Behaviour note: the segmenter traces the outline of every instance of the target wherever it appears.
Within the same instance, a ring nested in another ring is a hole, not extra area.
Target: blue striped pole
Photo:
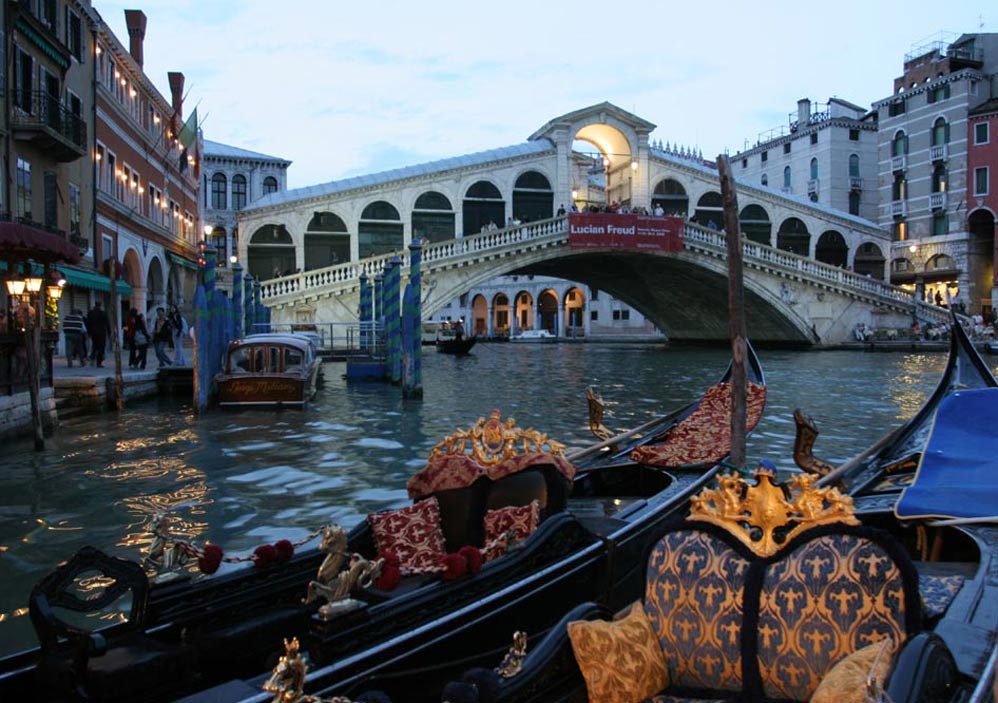
[[[360,277],[360,300],[358,314],[358,318],[360,325],[360,343],[362,351],[369,349],[370,335],[370,326],[372,315],[372,288],[366,273],[362,273]]]
[[[408,347],[409,361],[407,367],[410,373],[409,381],[404,386],[405,397],[422,400],[423,396],[421,358],[422,352],[421,293],[421,243],[415,239],[409,246],[410,256],[410,279],[406,289],[409,298],[407,310],[412,332]]]
[[[391,382],[397,384],[401,382],[401,329],[400,306],[400,289],[401,259],[394,255],[386,272],[386,288],[385,313],[388,329],[389,365],[389,373]]]
[[[216,280],[216,250],[210,246],[206,246],[202,254],[202,258],[205,262],[203,266],[203,279],[207,298],[210,303],[211,297],[211,293],[215,290]]]
[[[261,299],[261,287],[258,280],[254,285],[253,294],[253,307],[254,333],[260,333],[266,331],[264,324],[266,322],[265,317],[265,311]]]
[[[232,293],[232,336],[237,339],[243,336],[243,326],[244,322],[243,315],[243,269],[241,264],[237,262],[232,267],[233,276]]]
[[[194,334],[193,364],[194,368],[194,396],[193,401],[197,412],[202,412],[207,408],[209,383],[210,374],[209,367],[210,312],[208,308],[208,301],[203,284],[199,284],[196,289],[192,307]]]
[[[252,295],[254,280],[253,276],[247,273],[243,281],[244,320],[243,323],[244,334],[248,335],[253,333],[253,300]]]

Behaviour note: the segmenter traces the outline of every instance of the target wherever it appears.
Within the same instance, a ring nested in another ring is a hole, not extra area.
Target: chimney
[[[184,74],[179,72],[169,72],[168,77],[169,87],[170,85],[172,107],[176,116],[182,119],[183,111],[183,94],[185,79]]]
[[[143,67],[143,43],[145,35],[147,20],[146,16],[142,10],[125,10],[126,25],[129,38],[129,51],[131,55],[136,61],[140,68]]]
[[[803,126],[809,124],[811,113],[811,103],[809,99],[806,98],[798,100],[798,125]]]

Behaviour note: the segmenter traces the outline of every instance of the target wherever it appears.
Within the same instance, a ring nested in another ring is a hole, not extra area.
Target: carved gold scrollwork
[[[516,426],[515,419],[509,418],[503,421],[500,412],[497,410],[492,412],[488,419],[480,418],[467,430],[457,430],[433,447],[430,453],[430,459],[453,454],[466,454],[485,466],[491,466],[518,455],[536,452],[545,452],[554,455],[564,455],[564,445],[531,428],[523,429]]]
[[[712,523],[725,529],[756,554],[763,557],[772,555],[796,535],[815,526],[836,523],[855,525],[860,523],[855,517],[852,499],[833,487],[816,488],[814,484],[819,477],[812,474],[799,474],[794,477],[788,486],[774,483],[775,475],[771,470],[760,468],[754,473],[755,483],[731,474],[719,475],[717,489],[708,488],[692,499],[689,519]]]
[[[516,631],[513,635],[513,641],[507,653],[500,664],[495,670],[502,678],[506,679],[514,677],[521,671],[524,659],[526,658],[527,642],[527,634],[522,631]]]

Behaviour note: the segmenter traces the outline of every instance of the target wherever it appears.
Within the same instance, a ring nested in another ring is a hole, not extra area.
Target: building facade
[[[969,166],[972,112],[995,96],[994,74],[998,68],[998,34],[966,34],[949,41],[940,40],[914,49],[905,57],[903,74],[895,80],[892,95],[873,104],[878,114],[878,151],[880,206],[877,221],[892,233],[891,281],[913,289],[927,300],[962,303],[968,312],[989,314],[994,306],[994,227],[970,226],[970,213],[983,207],[976,204],[974,170]]]
[[[995,182],[998,177],[998,98],[994,97],[969,112],[967,137],[968,143],[968,173],[970,181],[968,200],[968,230],[970,241],[980,247],[980,252],[975,252],[974,259],[983,269],[974,277],[986,282],[988,276],[987,261],[991,262],[990,270],[992,290],[992,312],[998,308],[995,292],[998,288],[998,245],[995,241],[995,224],[998,211],[998,189]]]
[[[807,196],[810,200],[873,221],[877,218],[877,115],[839,98],[830,98],[826,104],[814,104],[808,99],[799,99],[797,111],[789,115],[788,124],[762,134],[754,147],[730,156],[734,175],[740,181],[774,189],[783,193]]]
[[[236,218],[239,212],[262,196],[287,191],[287,171],[291,161],[204,139],[204,164],[201,187],[202,197],[203,229],[208,245],[216,251],[218,285],[224,290],[231,289],[230,258],[237,255],[239,234]]]

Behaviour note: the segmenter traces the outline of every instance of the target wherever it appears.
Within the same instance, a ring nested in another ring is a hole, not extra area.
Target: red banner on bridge
[[[642,215],[603,213],[572,213],[568,215],[569,233],[569,247],[573,249],[591,249],[648,250],[671,252],[683,251],[682,236],[684,220],[678,217],[658,217]]]

